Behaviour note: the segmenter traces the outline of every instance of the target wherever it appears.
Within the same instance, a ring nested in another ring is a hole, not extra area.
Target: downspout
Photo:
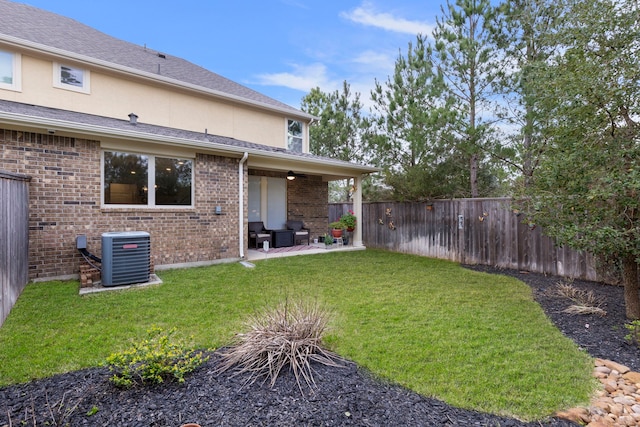
[[[248,157],[248,153],[245,151],[239,163],[239,254],[241,259],[245,259],[244,248],[244,185],[244,172],[243,168],[246,161]]]

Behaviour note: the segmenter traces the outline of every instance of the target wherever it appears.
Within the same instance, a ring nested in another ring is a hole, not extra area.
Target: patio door
[[[286,191],[287,183],[285,178],[279,178],[254,176],[250,175],[249,180],[248,209],[248,221],[263,221],[267,229],[284,229],[287,216],[287,206]]]

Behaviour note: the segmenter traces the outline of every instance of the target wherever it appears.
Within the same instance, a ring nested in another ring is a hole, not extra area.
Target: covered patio
[[[272,153],[261,153],[261,155],[250,155],[246,161],[248,168],[246,204],[247,212],[244,217],[247,222],[262,222],[266,230],[284,230],[288,221],[301,221],[309,233],[310,245],[294,246],[283,248],[274,248],[274,242],[270,242],[270,250],[265,253],[262,248],[256,249],[255,244],[248,244],[248,236],[245,244],[247,260],[279,256],[287,256],[314,253],[323,253],[333,250],[352,250],[359,247],[363,247],[361,227],[356,227],[350,238],[350,245],[338,248],[334,244],[328,250],[323,243],[313,244],[313,240],[322,241],[322,236],[329,232],[329,223],[335,219],[329,218],[328,206],[329,200],[329,182],[348,179],[352,183],[350,187],[350,196],[356,218],[362,218],[362,181],[364,176],[377,170],[377,168],[306,154]]]

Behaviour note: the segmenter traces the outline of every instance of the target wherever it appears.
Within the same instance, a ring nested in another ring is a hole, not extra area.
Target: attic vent
[[[158,53],[158,57],[164,59],[166,59],[166,55],[162,53]]]
[[[134,113],[130,113],[128,116],[130,120],[130,124],[134,125],[138,124],[137,123],[138,116]]]

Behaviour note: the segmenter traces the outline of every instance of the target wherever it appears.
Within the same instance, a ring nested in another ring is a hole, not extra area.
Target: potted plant
[[[333,237],[327,234],[325,234],[322,238],[324,242],[327,247],[331,246],[333,243]]]
[[[342,232],[343,228],[345,228],[343,223],[339,220],[333,222],[328,225],[331,229],[331,233],[333,237],[337,238],[342,237]]]
[[[352,232],[355,228],[357,220],[355,215],[353,211],[352,210],[348,210],[348,212],[343,214],[340,219],[340,221],[347,230],[347,231]]]

